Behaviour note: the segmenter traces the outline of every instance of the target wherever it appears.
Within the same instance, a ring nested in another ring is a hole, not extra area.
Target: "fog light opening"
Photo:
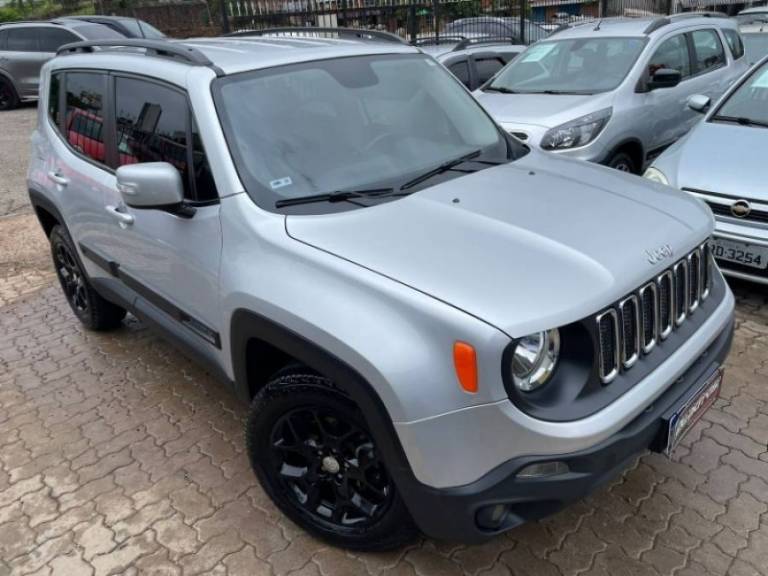
[[[507,518],[509,511],[508,506],[503,504],[497,504],[495,505],[485,506],[478,511],[476,520],[479,527],[485,530],[498,530],[503,526]]]
[[[564,474],[569,472],[569,467],[565,462],[559,461],[553,461],[549,462],[542,462],[530,464],[521,469],[517,474],[517,478],[540,478]]]

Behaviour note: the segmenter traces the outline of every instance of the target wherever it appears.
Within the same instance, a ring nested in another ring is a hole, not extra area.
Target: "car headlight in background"
[[[607,108],[600,111],[586,115],[551,129],[543,137],[540,146],[546,150],[559,150],[575,148],[588,144],[598,136],[609,120],[612,114],[612,108]]]
[[[665,185],[669,185],[669,182],[664,173],[657,169],[653,167],[649,167],[645,172],[643,176],[648,179]]]
[[[550,378],[557,363],[560,347],[560,335],[557,329],[533,333],[518,340],[510,363],[514,384],[520,391],[529,392],[537,389],[545,384]]]

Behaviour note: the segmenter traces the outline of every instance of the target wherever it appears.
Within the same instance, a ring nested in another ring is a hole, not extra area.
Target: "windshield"
[[[737,15],[736,19],[739,25],[748,25],[753,24],[768,23],[768,11],[763,12],[755,12],[744,14]]]
[[[121,39],[125,36],[110,28],[101,24],[89,23],[87,24],[82,24],[72,25],[71,28],[76,31],[88,40],[104,40]]]
[[[120,24],[130,31],[133,36],[137,38],[157,39],[166,37],[164,34],[146,22],[136,19],[129,19],[127,18],[120,21]]]
[[[332,192],[388,187],[397,189],[422,173],[467,154],[480,150],[478,159],[488,163],[508,160],[510,143],[476,102],[445,69],[428,56],[415,54],[370,56],[316,61],[233,75],[217,81],[213,92],[231,152],[248,192],[263,207],[271,209],[282,200]],[[351,206],[312,206],[314,210],[345,209]]]
[[[737,121],[747,125],[751,123],[758,125],[768,124],[768,62],[755,70],[723,103],[712,117],[712,121],[725,120]]]
[[[526,93],[559,93],[590,94],[612,90],[620,84],[638,58],[645,44],[645,39],[624,37],[620,38],[582,38],[544,41],[531,46],[497,75],[495,80],[485,89]]]

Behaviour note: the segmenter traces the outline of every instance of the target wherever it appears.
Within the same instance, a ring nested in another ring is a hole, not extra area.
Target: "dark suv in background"
[[[0,110],[13,109],[20,101],[37,98],[40,72],[43,64],[54,57],[59,48],[65,44],[87,40],[109,40],[134,36],[128,31],[137,27],[148,37],[156,37],[154,28],[146,23],[132,19],[101,17],[66,17],[48,21],[18,22],[0,24]],[[131,27],[126,26],[123,20],[131,20]]]

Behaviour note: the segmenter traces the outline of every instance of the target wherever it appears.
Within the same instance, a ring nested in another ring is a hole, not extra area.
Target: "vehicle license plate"
[[[755,245],[743,242],[720,238],[714,238],[711,243],[712,252],[716,259],[725,261],[738,263],[743,265],[761,269],[765,269],[768,265],[768,247]]]
[[[705,382],[694,395],[672,414],[668,421],[668,429],[666,453],[669,457],[680,441],[690,430],[719,396],[723,375],[723,369],[719,366],[713,374],[709,376]]]

